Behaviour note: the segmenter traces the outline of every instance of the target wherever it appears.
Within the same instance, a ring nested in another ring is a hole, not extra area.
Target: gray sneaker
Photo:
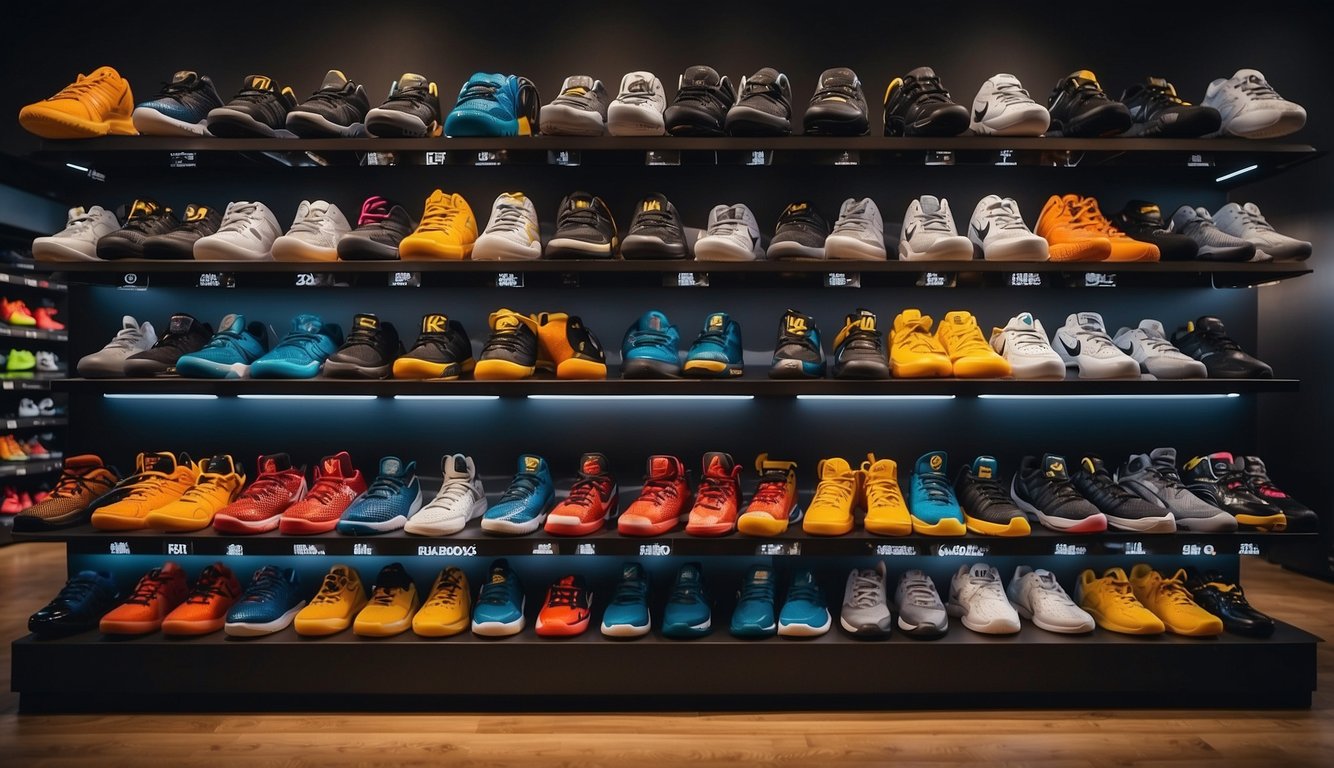
[[[1210,504],[1191,492],[1181,481],[1176,468],[1176,453],[1174,448],[1162,447],[1145,454],[1132,455],[1116,474],[1117,482],[1140,497],[1170,510],[1175,518],[1178,529],[1193,532],[1230,532],[1237,530],[1237,521],[1233,515]]]
[[[123,317],[122,328],[112,340],[100,350],[85,356],[78,361],[76,368],[79,375],[85,378],[108,378],[125,376],[125,363],[129,356],[148,350],[158,341],[152,323],[146,322],[140,325],[134,317],[127,315]]]
[[[1202,260],[1223,261],[1246,261],[1257,260],[1255,246],[1243,239],[1226,233],[1216,225],[1207,209],[1182,204],[1172,216],[1168,229],[1170,233],[1184,234],[1194,240],[1198,247],[1197,258]]]
[[[889,636],[892,626],[892,616],[887,601],[887,569],[882,560],[874,569],[854,569],[849,573],[840,615],[840,623],[847,632],[859,638],[873,638]]]
[[[912,570],[905,573],[899,581],[895,597],[898,614],[897,623],[899,628],[910,637],[921,639],[934,639],[943,636],[948,630],[948,615],[935,586],[931,579],[921,570]]]
[[[1213,214],[1214,223],[1222,232],[1242,239],[1255,246],[1257,254],[1266,254],[1274,260],[1284,261],[1308,259],[1312,253],[1312,243],[1278,233],[1267,221],[1256,204],[1248,202],[1243,205],[1231,201]]]

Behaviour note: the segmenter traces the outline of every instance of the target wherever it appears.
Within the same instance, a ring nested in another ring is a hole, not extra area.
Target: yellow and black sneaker
[[[507,309],[499,309],[489,315],[489,322],[492,332],[477,361],[474,374],[478,380],[517,380],[531,377],[537,369],[541,355],[538,333],[538,321],[533,317]]]
[[[543,359],[552,361],[557,379],[605,379],[607,374],[605,353],[597,338],[583,323],[581,318],[563,313],[541,313],[537,318],[539,338]]]
[[[393,377],[401,379],[433,379],[454,380],[470,372],[475,368],[470,340],[462,324],[440,313],[431,313],[423,316],[419,335],[411,350],[393,362]]]

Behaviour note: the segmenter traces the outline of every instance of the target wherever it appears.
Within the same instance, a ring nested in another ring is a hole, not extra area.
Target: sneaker
[[[739,511],[740,499],[739,477],[741,470],[729,454],[718,452],[704,453],[702,470],[685,530],[688,535],[713,537],[730,534],[735,528]]]
[[[591,619],[592,596],[586,586],[582,577],[575,575],[569,575],[561,578],[549,588],[547,594],[535,623],[535,632],[538,636],[549,637],[569,637],[579,635],[586,631]]]
[[[959,235],[947,200],[925,194],[911,203],[906,211],[898,251],[900,260],[971,260],[973,256],[972,240]]]
[[[241,90],[225,105],[209,110],[207,118],[207,131],[212,136],[232,138],[296,138],[286,127],[287,114],[298,106],[291,87],[275,89],[272,78],[262,75],[250,75],[244,78]]]
[[[825,242],[830,232],[829,223],[810,201],[790,203],[779,216],[774,234],[765,253],[768,259],[825,259]]]
[[[1199,247],[1191,237],[1170,231],[1168,222],[1164,220],[1159,206],[1151,202],[1140,200],[1130,200],[1122,210],[1112,216],[1113,225],[1134,239],[1153,244],[1159,249],[1161,261],[1188,261],[1197,259]]]
[[[1017,567],[1007,589],[1009,601],[1020,616],[1033,622],[1035,626],[1046,631],[1064,634],[1081,634],[1091,632],[1095,629],[1095,620],[1090,614],[1082,609],[1070,598],[1049,570],[1022,565]]]
[[[1002,198],[996,195],[988,195],[979,201],[973,212],[968,229],[968,236],[986,261],[1047,261],[1049,257],[1049,245],[1046,239],[1033,233],[1024,222],[1016,202],[1010,198]]]
[[[946,473],[947,455],[942,451],[933,451],[919,457],[909,481],[908,507],[911,513],[912,530],[919,535],[938,536],[963,536],[966,532],[964,516]]]
[[[539,456],[524,454],[518,458],[518,471],[507,489],[497,502],[486,510],[481,521],[482,529],[490,533],[513,535],[521,535],[531,533],[541,528],[554,501],[554,487],[547,462]]]
[[[1168,632],[1181,635],[1198,637],[1215,636],[1223,633],[1224,627],[1222,620],[1195,603],[1186,584],[1187,575],[1185,569],[1177,569],[1171,578],[1166,578],[1147,564],[1141,563],[1133,567],[1129,579],[1136,598],[1162,621]]]
[[[64,323],[56,319],[59,310],[51,306],[39,306],[34,310],[35,326],[38,330],[55,331],[63,331],[68,329]],[[57,370],[53,368],[42,368],[42,359],[54,359],[55,353],[51,352],[45,352],[45,358],[39,356],[39,370]]]
[[[666,103],[665,91],[659,79],[649,71],[634,71],[623,76],[617,96],[607,108],[607,132],[614,136],[660,136],[666,133],[664,118]]]
[[[1312,244],[1277,232],[1267,221],[1256,204],[1251,202],[1240,204],[1231,202],[1219,209],[1212,218],[1219,231],[1245,240],[1255,246],[1256,256],[1266,256],[1275,261],[1302,261],[1308,259],[1312,252]]]
[[[418,229],[418,224],[402,206],[378,196],[371,196],[363,204],[356,228],[341,236],[337,243],[336,248],[339,260],[399,260],[399,243]]]
[[[753,261],[763,257],[765,252],[758,224],[749,208],[743,204],[715,206],[710,212],[706,229],[693,246],[696,261]]]
[[[108,492],[122,479],[113,467],[105,466],[99,456],[87,454],[68,457],[63,463],[60,476],[50,494],[44,499],[19,510],[13,520],[13,531],[18,532],[40,532],[60,529],[88,522],[92,502]]]
[[[620,247],[622,259],[684,259],[689,255],[684,226],[676,207],[662,194],[653,194],[643,199],[637,207],[631,219],[629,229]]]
[[[138,199],[133,202],[121,228],[104,235],[97,240],[96,253],[98,259],[107,260],[144,258],[144,244],[151,237],[164,234],[177,228],[181,224],[170,208],[162,206],[154,200]]]
[[[1093,312],[1080,312],[1069,315],[1065,324],[1056,331],[1054,347],[1068,368],[1078,368],[1080,379],[1140,378],[1140,363],[1120,349],[1106,332],[1101,315]]]
[[[420,482],[415,472],[416,464],[412,461],[404,462],[395,456],[388,456],[381,459],[377,476],[360,496],[347,506],[336,526],[338,532],[345,535],[374,535],[402,529],[408,520],[422,508],[422,496]]]
[[[39,416],[40,410],[36,402],[29,398],[24,398],[19,401],[17,409],[17,416],[20,418],[32,418]]]
[[[426,200],[423,216],[416,230],[399,242],[399,258],[407,260],[462,260],[468,258],[478,235],[477,223],[472,211],[466,200],[459,194],[447,194],[437,188]]]
[[[1227,632],[1249,637],[1266,638],[1272,635],[1276,625],[1273,619],[1250,606],[1240,585],[1233,579],[1228,579],[1221,572],[1213,571],[1204,576],[1193,568],[1187,570],[1186,586],[1194,603],[1220,619]]]
[[[1216,134],[1221,124],[1219,112],[1211,106],[1197,106],[1184,101],[1179,97],[1173,85],[1164,78],[1148,76],[1142,84],[1132,85],[1123,92],[1120,101],[1128,108],[1133,122],[1126,135],[1161,138],[1192,138]]]
[[[610,472],[609,463],[605,455],[598,453],[586,453],[581,456],[579,473],[571,489],[565,498],[552,509],[546,520],[544,529],[547,534],[571,536],[584,536],[602,530],[607,520],[619,511],[619,498],[618,485]]]
[[[426,599],[413,617],[411,626],[414,634],[424,637],[446,637],[458,635],[470,628],[472,608],[469,583],[465,573],[459,567],[447,566],[438,574]]]
[[[8,325],[13,326],[32,328],[37,325],[37,320],[23,300],[11,301],[7,299],[0,299],[0,320]]]
[[[545,248],[548,259],[609,259],[614,257],[617,251],[618,241],[616,224],[610,210],[602,199],[585,192],[574,192],[563,199],[557,214],[556,232]]]
[[[232,607],[227,614],[224,630],[230,636],[250,637],[273,634],[281,631],[289,626],[299,611],[305,606],[298,573],[293,569],[268,565],[256,571],[242,596]]]
[[[1163,325],[1158,320],[1144,319],[1136,328],[1121,328],[1113,339],[1113,343],[1124,353],[1139,363],[1141,372],[1162,379],[1206,378],[1208,374],[1206,366],[1183,353],[1171,344],[1167,339]]]
[[[53,599],[28,618],[28,631],[41,638],[56,637],[88,631],[97,628],[101,617],[113,609],[118,601],[118,590],[115,582],[109,573],[89,570],[83,570],[71,576]]]
[[[689,348],[683,368],[684,375],[693,377],[712,378],[738,377],[743,375],[743,351],[740,325],[723,312],[715,312],[706,317],[705,324],[699,335]]]
[[[947,612],[952,616],[960,617],[965,627],[977,633],[1001,635],[1018,633],[1021,628],[1019,615],[1009,601],[996,568],[980,562],[970,565],[962,565],[952,578]]]
[[[841,536],[851,532],[854,524],[853,512],[862,494],[862,477],[860,472],[853,469],[845,459],[833,457],[819,460],[816,473],[819,481],[802,522],[803,533],[816,536]]]
[[[370,106],[364,87],[351,81],[339,70],[331,69],[327,73],[320,87],[310,98],[290,110],[285,119],[287,129],[302,138],[353,138],[369,136],[365,123]]]
[[[1126,573],[1120,568],[1108,568],[1102,577],[1098,577],[1092,569],[1082,571],[1077,584],[1076,599],[1081,607],[1095,619],[1096,625],[1107,631],[1136,635],[1152,635],[1161,634],[1166,630],[1163,622],[1137,599]]]
[[[376,578],[367,603],[357,614],[353,622],[353,634],[368,637],[391,637],[402,633],[410,628],[420,603],[416,585],[400,563],[391,563],[380,571]]]
[[[970,465],[965,465],[959,472],[954,488],[962,510],[967,531],[975,534],[1007,537],[1028,536],[1032,529],[1023,511],[1012,502],[1009,492],[1001,482],[998,461],[992,456],[977,456]]]
[[[743,578],[741,587],[737,594],[738,599],[730,621],[730,634],[737,638],[760,639],[774,636],[777,632],[777,620],[775,604],[775,575],[772,570],[764,566],[751,566]]]
[[[840,612],[840,626],[855,638],[883,638],[891,634],[893,619],[887,597],[887,572],[884,562],[880,560],[873,569],[853,569],[848,575],[844,597]]]
[[[188,314],[180,313],[172,315],[165,334],[157,338],[150,348],[127,355],[123,358],[121,375],[129,377],[149,377],[173,373],[175,364],[182,355],[198,351],[203,348],[213,335],[213,330],[209,324],[201,323]],[[115,340],[96,355],[101,357],[97,367],[103,370],[110,370],[110,364],[104,369],[101,365],[112,362],[119,351],[110,349],[117,343]]]
[[[123,479],[110,490],[95,498],[87,508],[91,515],[90,521],[95,529],[107,531],[139,530],[147,527],[146,519],[150,512],[179,498],[196,482],[200,469],[184,452],[178,457],[169,452],[141,453],[136,458],[135,474]]]
[[[604,636],[614,638],[631,638],[640,637],[649,633],[652,623],[648,604],[649,582],[641,566],[636,563],[628,563],[622,566],[621,577],[603,614],[600,630]]]
[[[445,119],[443,132],[450,137],[485,137],[530,136],[540,132],[540,97],[536,87],[528,78],[511,75],[489,74],[480,72],[472,75],[461,89],[455,105]]]
[[[250,375],[255,378],[309,379],[317,376],[325,360],[338,350],[343,342],[343,333],[337,324],[323,322],[317,314],[300,314],[293,318],[289,332],[277,345],[251,364]]]
[[[1175,518],[1167,508],[1143,499],[1115,481],[1100,458],[1095,456],[1085,456],[1071,477],[1071,481],[1078,492],[1087,500],[1095,505],[1104,515],[1110,528],[1141,533],[1171,533],[1176,531]]]
[[[336,564],[326,573],[319,589],[306,606],[295,615],[293,623],[296,634],[307,637],[326,636],[339,633],[349,628],[357,615],[365,606],[368,600],[365,588],[356,570],[341,564]]]
[[[165,260],[185,260],[195,258],[194,249],[199,240],[217,233],[223,222],[223,214],[212,207],[192,203],[186,206],[183,218],[177,227],[167,232],[149,237],[143,241],[143,254],[145,258]]]
[[[526,597],[517,575],[510,569],[505,559],[498,559],[492,563],[487,582],[481,587],[473,611],[471,628],[473,633],[480,636],[495,637],[511,636],[521,632],[525,624]]]
[[[281,227],[271,210],[261,202],[234,201],[228,204],[216,233],[195,240],[193,253],[195,260],[235,260],[240,261],[271,260],[273,245],[277,238],[283,234]]]
[[[1203,533],[1230,532],[1237,530],[1237,520],[1233,515],[1210,504],[1194,494],[1183,484],[1177,470],[1175,448],[1162,447],[1145,454],[1132,455],[1116,474],[1117,483],[1146,501],[1159,505],[1171,512],[1178,530]]]
[[[1193,322],[1189,322],[1173,334],[1171,341],[1173,345],[1187,355],[1205,364],[1210,378],[1273,378],[1273,370],[1269,365],[1248,354],[1228,335],[1221,319],[1210,316],[1202,316]]]
[[[1083,203],[1085,199],[1073,194],[1063,196],[1051,195],[1040,213],[1035,232],[1049,242],[1049,261],[1060,262],[1106,261],[1112,254],[1112,242],[1104,231],[1100,222]]]
[[[313,482],[305,497],[284,510],[279,522],[280,533],[292,535],[310,535],[330,532],[335,529],[344,510],[367,489],[362,473],[354,467],[347,452],[325,457],[315,468]]]
[[[1035,102],[1014,75],[1001,73],[993,76],[983,83],[974,100],[969,128],[973,134],[980,135],[1031,137],[1042,136],[1050,126],[1051,115],[1046,108]]]
[[[89,138],[110,135],[137,135],[132,118],[134,100],[130,84],[112,67],[102,66],[87,75],[79,74],[76,80],[52,96],[22,108],[19,113],[19,124],[29,132],[46,139],[70,139]]]
[[[818,329],[814,318],[789,308],[780,320],[779,332],[768,376],[777,379],[795,379],[824,378],[826,366]]]
[[[1012,370],[1008,362],[994,350],[983,335],[975,317],[965,311],[948,311],[937,329],[936,338],[951,360],[953,375],[958,378],[998,378],[1011,376]]]
[[[61,371],[62,367],[59,358],[54,352],[48,351],[39,351],[35,353],[36,371],[40,373],[57,373]],[[44,315],[39,308],[39,318]]]
[[[176,563],[168,562],[159,567],[152,569],[141,578],[134,589],[122,603],[102,616],[98,625],[99,631],[107,635],[143,635],[158,631],[165,617],[184,601],[188,593],[188,585],[184,571]]]
[[[183,492],[180,497],[149,511],[144,520],[146,527],[159,531],[178,532],[196,531],[210,527],[217,512],[237,499],[246,481],[246,476],[230,455],[219,454],[201,463],[201,470],[194,484]]]
[[[1103,90],[1093,72],[1086,70],[1080,70],[1070,74],[1057,83],[1049,97],[1048,108],[1051,118],[1050,129],[1046,135],[1076,138],[1089,138],[1121,135],[1131,128],[1132,119],[1129,111],[1125,105],[1110,99]]]
[[[622,342],[622,366],[621,373],[623,378],[676,378],[680,376],[681,366],[679,355],[680,333],[663,312],[649,310],[628,328]]]
[[[1162,258],[1156,246],[1149,242],[1145,242],[1129,237],[1114,226],[1102,213],[1096,200],[1091,197],[1081,197],[1075,196],[1077,200],[1069,204],[1073,217],[1082,222],[1088,222],[1088,226],[1108,239],[1111,245],[1111,252],[1106,260],[1111,262],[1158,261]]]
[[[948,91],[944,89],[937,74],[930,67],[918,67],[901,78],[895,78],[887,88],[884,101],[884,135],[889,136],[915,136],[944,137],[961,135],[969,129],[969,113],[966,107],[953,102]]]
[[[306,496],[308,490],[303,468],[293,467],[289,456],[284,453],[259,456],[256,463],[257,474],[253,482],[242,491],[236,500],[219,509],[213,519],[213,527],[218,533],[247,535],[277,530],[283,513]]]
[[[789,81],[786,75],[766,67],[747,77],[742,78],[735,101],[726,112],[725,127],[727,134],[733,136],[785,136],[791,134],[791,111],[792,93]]]
[[[1078,492],[1069,477],[1063,457],[1046,453],[1043,457],[1025,456],[1011,482],[1010,495],[1016,506],[1027,513],[1035,516],[1044,527],[1063,533],[1099,533],[1107,530],[1107,518],[1099,509]]]
[[[26,350],[13,349],[7,356],[5,370],[11,374],[19,372],[31,372],[35,370],[36,366],[36,357],[33,352]]]
[[[351,226],[339,208],[334,204],[321,200],[309,201],[303,200],[300,204],[290,229],[272,242],[271,253],[275,261],[309,261],[330,262],[338,260],[337,245],[341,238],[351,231]]]
[[[1239,456],[1244,468],[1244,478],[1247,488],[1255,495],[1283,512],[1286,519],[1286,530],[1290,532],[1319,532],[1319,520],[1317,514],[1308,506],[1292,497],[1276,486],[1268,476],[1264,462],[1258,456]]]
[[[34,239],[31,245],[32,257],[39,261],[98,261],[97,246],[101,238],[119,230],[122,224],[115,214],[99,206],[92,206],[87,209],[76,207],[69,209],[65,228],[55,234]]]
[[[161,626],[163,634],[169,636],[198,636],[212,633],[223,629],[228,612],[234,603],[241,597],[242,587],[233,572],[219,561],[205,567],[182,602],[164,617]]]
[[[744,512],[738,517],[737,528],[741,533],[752,536],[771,537],[784,534],[791,523],[800,520],[801,514],[798,499],[795,462],[770,459],[767,453],[757,455],[755,466],[759,476],[754,493]]]
[[[541,258],[542,248],[538,218],[534,204],[522,193],[502,193],[494,201],[490,217],[486,227],[473,245],[472,260],[533,260]]]
[[[664,534],[673,530],[690,508],[691,494],[684,466],[677,457],[663,455],[649,456],[645,478],[640,494],[617,519],[617,531],[624,536],[650,537]]]
[[[476,470],[474,460],[461,454],[445,455],[441,463],[443,483],[435,497],[407,520],[403,529],[410,534],[429,536],[449,536],[462,531],[470,521],[482,517],[488,507],[483,481]]]
[[[803,133],[810,135],[841,136],[860,136],[869,133],[868,109],[861,83],[855,72],[847,68],[832,68],[824,71],[819,77],[817,88],[808,105],[803,117]]]
[[[536,370],[540,357],[537,319],[533,317],[502,308],[490,314],[488,322],[492,332],[483,348],[474,368],[474,377],[479,380],[513,380],[530,378]]]
[[[609,98],[604,85],[601,81],[586,75],[575,75],[566,78],[562,85],[560,94],[550,103],[542,106],[540,112],[541,132],[545,135],[576,136],[599,136],[605,133]]]
[[[243,315],[229,314],[222,319],[218,330],[203,348],[183,355],[176,361],[176,372],[182,377],[234,379],[247,377],[252,363],[268,351],[268,329],[262,322],[247,322]]]
[[[810,571],[803,570],[795,573],[792,577],[784,603],[779,613],[777,633],[781,636],[802,638],[817,637],[827,633],[833,623],[822,590]]]
[[[953,364],[944,348],[931,332],[932,318],[915,309],[906,309],[895,317],[890,342],[890,358],[892,375],[896,378],[950,377],[953,372]]]
[[[913,532],[913,522],[897,478],[897,463],[889,459],[878,459],[872,454],[868,454],[868,460],[861,465],[863,484],[864,503],[866,514],[863,523],[866,531],[873,534],[891,536],[905,536]]]
[[[915,639],[935,639],[944,636],[948,630],[948,613],[931,578],[923,571],[915,569],[904,572],[897,585],[894,602],[898,628],[909,637]]]
[[[670,106],[666,107],[663,116],[666,132],[671,135],[682,136],[725,136],[725,123],[729,110],[737,100],[737,95],[730,80],[709,66],[697,65],[689,67],[679,78],[677,92]]]
[[[1241,237],[1227,233],[1217,226],[1206,208],[1182,205],[1173,214],[1167,231],[1190,237],[1197,247],[1197,259],[1211,261],[1245,262],[1255,260],[1256,254],[1256,245]]]
[[[1226,452],[1220,452],[1204,456],[1196,457],[1186,462],[1182,470],[1182,480],[1190,491],[1208,504],[1223,510],[1235,517],[1238,525],[1266,531],[1270,530],[1281,531],[1287,528],[1287,520],[1283,511],[1252,491],[1246,481],[1244,461]]]
[[[472,345],[464,328],[460,322],[437,312],[423,315],[419,334],[412,348],[407,353],[397,352],[399,356],[391,362],[393,377],[397,379],[422,379],[455,380],[473,371],[477,365],[472,355]]]
[[[707,635],[712,631],[711,620],[711,603],[704,588],[702,569],[699,563],[690,562],[681,567],[677,574],[673,588],[668,597],[663,616],[662,634],[669,639],[690,639]]]
[[[870,198],[857,199],[849,198],[842,203],[838,218],[824,243],[824,258],[834,260],[880,261],[888,258],[884,238],[884,223],[878,208]]]
[[[323,372],[327,377],[359,379],[382,379],[390,376],[397,361],[405,352],[396,328],[392,323],[381,321],[376,315],[360,313],[354,316],[350,332],[340,347],[325,361]]]
[[[385,100],[380,106],[369,110],[365,117],[366,131],[372,136],[380,138],[403,138],[436,137],[442,134],[441,109],[437,85],[421,75],[413,73],[404,73],[393,83]]]
[[[1208,86],[1202,104],[1217,109],[1221,118],[1220,134],[1254,139],[1277,138],[1294,133],[1302,128],[1306,121],[1306,110],[1298,104],[1286,100],[1278,94],[1259,71],[1252,69],[1240,69],[1229,79],[1216,79]]]

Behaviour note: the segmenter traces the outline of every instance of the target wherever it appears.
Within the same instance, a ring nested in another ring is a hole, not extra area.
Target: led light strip
[[[461,401],[495,401],[500,399],[500,395],[394,395],[393,400],[412,401],[434,401],[438,402]]]
[[[933,400],[954,400],[958,396],[951,394],[904,394],[898,395],[880,394],[858,395],[824,394],[797,394],[796,399],[802,401],[910,401]]]
[[[525,397],[531,400],[564,401],[606,401],[611,402],[628,401],[746,401],[754,399],[755,395],[721,395],[711,394],[689,395],[667,394],[641,395],[600,395],[596,394],[584,395],[562,394],[530,394]]]
[[[105,393],[101,396],[106,399],[133,400],[217,400],[219,395],[198,393],[192,394],[168,393],[164,394],[135,393]]]
[[[306,395],[284,394],[238,394],[237,399],[261,400],[304,401],[308,400],[325,401],[364,401],[377,399],[377,395],[367,394],[343,395]]]
[[[1251,165],[1223,175],[1215,179],[1216,184],[1258,169],[1258,164],[1253,164]]]
[[[1051,400],[1055,399],[1068,400],[1190,400],[1223,399],[1240,398],[1240,393],[1204,393],[1200,394],[1054,394],[1050,395],[1040,394],[979,394],[977,399],[1014,400]]]

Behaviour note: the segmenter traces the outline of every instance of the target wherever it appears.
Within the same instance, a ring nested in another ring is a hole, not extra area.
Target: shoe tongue
[[[1016,324],[1022,327],[1029,328],[1035,328],[1035,321],[1031,313],[1023,312],[1014,317],[1011,324]]]
[[[243,81],[243,89],[246,90],[274,91],[272,78],[264,75],[247,75]]]
[[[238,336],[244,332],[246,326],[246,322],[244,316],[239,314],[229,314],[223,317],[218,327],[218,333]]]
[[[1176,452],[1174,448],[1169,447],[1155,448],[1150,452],[1149,456],[1152,463],[1157,466],[1165,466],[1170,467],[1175,471],[1176,465]]]
[[[1066,463],[1063,457],[1051,454],[1046,454],[1042,457],[1041,464],[1045,476],[1052,479],[1064,480],[1068,478]]]
[[[200,221],[207,218],[212,209],[209,207],[191,203],[186,206],[182,220],[188,222]]]
[[[1220,476],[1225,473],[1230,472],[1233,468],[1235,459],[1231,453],[1225,452],[1218,452],[1209,455],[1207,458],[1215,474]]]
[[[1240,69],[1234,75],[1234,79],[1245,80],[1249,80],[1252,82],[1261,82],[1265,81],[1264,75],[1256,69]]]
[[[421,326],[421,333],[444,333],[448,326],[448,318],[445,314],[431,313],[423,316]],[[499,324],[496,329],[500,329]]]
[[[924,195],[919,198],[919,204],[924,214],[929,214],[938,212],[941,208],[940,200],[936,197],[931,195]]]
[[[64,470],[79,474],[99,468],[103,466],[103,462],[98,456],[89,454],[69,457],[64,462]]]
[[[664,313],[656,311],[651,311],[642,316],[640,322],[641,329],[645,330],[660,331],[666,331],[670,326],[670,322],[668,318]]]
[[[398,91],[416,88],[423,88],[428,86],[429,82],[427,78],[419,74],[413,73],[404,73],[397,81]]]
[[[990,580],[991,576],[991,567],[987,563],[974,563],[970,568],[969,573],[970,577],[974,578]]]
[[[139,329],[139,325],[137,321],[133,316],[125,315],[122,320],[122,330],[132,330],[136,331]]]
[[[293,318],[291,325],[292,332],[318,333],[324,324],[318,315],[310,314],[300,314]]]
[[[320,90],[343,90],[349,83],[347,77],[340,71],[336,69],[330,69],[327,73],[321,85]]]
[[[999,472],[998,463],[995,458],[988,456],[979,456],[973,462],[971,468],[972,475],[980,480],[995,480],[999,479]]]
[[[355,473],[355,469],[352,465],[349,455],[345,452],[340,452],[339,454],[326,457],[322,460],[320,470],[322,476],[343,477],[352,477]]]
[[[1137,207],[1138,213],[1144,219],[1160,226],[1165,224],[1160,207],[1156,204],[1149,202],[1139,202],[1132,204]]]
[[[719,452],[709,452],[704,455],[703,460],[704,472],[706,476],[721,477],[727,477],[731,475],[735,464],[734,460],[727,454]]]
[[[917,474],[944,474],[947,464],[947,453],[943,451],[932,451],[921,456],[917,461],[915,470]]]
[[[582,192],[574,192],[566,198],[566,209],[575,211],[592,209],[595,196],[588,193]]]
[[[776,83],[780,74],[775,69],[766,67],[759,70],[748,78],[748,82],[754,82],[764,84]]]
[[[541,457],[528,454],[524,454],[519,457],[518,462],[518,474],[538,474],[545,466],[545,461]]]
[[[185,70],[186,71],[178,71],[174,73],[171,81],[171,85],[181,85],[190,86],[197,82],[199,78],[197,72]]]
[[[947,312],[941,324],[955,326],[959,328],[964,328],[976,326],[976,321],[970,312],[956,310]]]
[[[814,584],[816,580],[812,572],[808,571],[801,571],[793,575],[792,584],[795,586],[801,586]]]
[[[407,476],[408,465],[399,458],[392,456],[387,456],[380,459],[379,470],[379,475],[397,478]]]
[[[1138,327],[1148,335],[1153,338],[1166,339],[1165,329],[1161,322],[1154,319],[1145,319],[1140,322]]]
[[[1226,329],[1220,318],[1210,316],[1202,316],[1195,323],[1195,329],[1198,331],[1205,331],[1222,332]]]
[[[872,312],[864,308],[858,308],[852,313],[846,316],[844,323],[850,327],[855,327],[870,333],[874,333],[877,329],[877,316]],[[790,313],[788,324],[789,330],[791,330],[791,320],[792,316]],[[813,321],[809,321],[807,325],[814,326]],[[797,316],[805,318],[804,314]]]
[[[446,481],[453,479],[467,479],[470,475],[468,468],[466,456],[460,454],[446,455],[442,461],[442,470],[443,476]]]
[[[666,211],[668,206],[668,200],[664,195],[658,194],[654,194],[645,198],[641,201],[640,210],[645,212],[652,211]]]
[[[1099,313],[1091,312],[1080,312],[1076,314],[1076,323],[1084,330],[1099,332],[1105,332],[1103,320]]]
[[[1095,475],[1103,475],[1110,476],[1103,461],[1098,457],[1086,457],[1081,460],[1081,465],[1086,472]]]
[[[141,453],[139,463],[139,472],[160,472],[168,475],[175,470],[177,465],[176,458],[171,452]]]
[[[750,582],[766,583],[772,581],[772,573],[769,569],[763,568],[756,568],[750,572]]]
[[[711,67],[699,65],[687,68],[681,78],[681,86],[702,86],[715,87],[719,85],[721,79],[719,73]]]
[[[639,565],[634,563],[629,563],[623,566],[622,579],[628,580],[633,579],[638,579],[642,577],[642,571]]]
[[[184,335],[189,333],[195,326],[197,322],[193,317],[187,314],[182,313],[173,315],[170,319],[168,329],[168,333],[178,335]]]
[[[497,312],[492,315],[493,320],[492,325],[493,329],[498,332],[505,331],[513,331],[518,329],[522,324],[520,317],[517,313],[511,312]]]
[[[822,73],[820,80],[820,87],[823,88],[838,85],[851,85],[857,82],[857,76],[853,70],[846,68],[831,68]]]
[[[1150,76],[1146,78],[1146,84],[1151,87],[1167,90],[1175,94],[1175,89],[1166,79],[1161,77]]]
[[[211,474],[220,474],[224,475],[231,474],[235,471],[234,462],[231,456],[227,455],[217,455],[209,459],[204,471]]]
[[[1244,468],[1245,474],[1253,476],[1267,476],[1266,468],[1262,460],[1257,457],[1251,456],[1242,457],[1244,464]],[[68,460],[65,465],[68,466]]]
[[[1255,216],[1262,216],[1261,211],[1255,203],[1251,202],[1247,202],[1241,206],[1242,209]]]
[[[562,93],[577,89],[581,89],[585,92],[589,92],[593,90],[595,85],[595,81],[593,77],[582,75],[574,75],[566,78],[562,88]]]
[[[604,454],[596,453],[586,453],[581,456],[580,463],[580,475],[583,477],[599,477],[609,475],[608,461]]]
[[[160,205],[154,201],[150,200],[136,199],[132,204],[126,219],[131,220],[157,215],[160,210]]]
[[[356,329],[376,330],[381,326],[377,316],[372,314],[355,314],[352,326]]]
[[[677,579],[679,583],[684,583],[691,584],[700,582],[701,578],[701,573],[697,568],[687,567],[679,571]]]
[[[935,78],[937,77],[932,68],[928,67],[920,67],[909,72],[907,77],[915,79],[922,79]]]
[[[706,319],[705,324],[705,330],[721,332],[725,329],[728,317],[726,313],[711,313]]]
[[[1100,87],[1096,76],[1092,71],[1084,69],[1086,70],[1078,70],[1070,75],[1070,79],[1078,81],[1089,82]]]
[[[286,471],[292,468],[291,460],[289,455],[285,453],[277,453],[273,454],[260,456],[257,462],[257,469],[260,474],[272,474]]]
[[[571,588],[577,586],[577,577],[573,575],[567,575],[560,578],[557,584],[562,587]]]
[[[660,480],[673,479],[679,475],[679,462],[675,457],[667,456],[653,456],[649,458],[648,467],[648,478],[651,480]]]

